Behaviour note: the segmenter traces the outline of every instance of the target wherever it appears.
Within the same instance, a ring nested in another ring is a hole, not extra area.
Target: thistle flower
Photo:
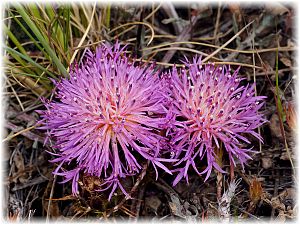
[[[53,148],[57,149],[56,158],[50,162],[60,163],[53,174],[65,177],[64,183],[72,180],[72,191],[75,196],[78,192],[78,180],[81,173],[102,178],[103,180],[100,190],[111,189],[109,200],[118,186],[128,198],[126,190],[121,186],[120,179],[137,174],[142,170],[140,158],[151,161],[157,173],[156,165],[171,174],[171,172],[160,162],[169,160],[160,158],[160,143],[165,140],[159,134],[160,128],[165,122],[162,116],[163,108],[162,86],[159,80],[158,73],[154,71],[154,66],[148,66],[134,65],[126,55],[119,43],[112,47],[105,45],[99,46],[94,54],[88,50],[86,60],[80,67],[76,66],[70,73],[70,79],[63,79],[56,84],[57,91],[56,95],[57,101],[45,102],[46,110],[42,112],[42,122],[44,126],[40,129],[46,129],[49,137],[54,143]],[[62,169],[63,165],[75,162],[75,168],[71,170]]]
[[[168,109],[169,126],[167,133],[170,139],[173,158],[180,159],[174,166],[180,167],[173,170],[179,172],[173,183],[174,186],[184,177],[188,183],[188,170],[191,165],[199,175],[206,173],[206,181],[210,175],[213,168],[221,172],[224,172],[216,161],[216,156],[215,149],[221,148],[225,149],[228,154],[231,164],[236,165],[237,160],[243,165],[250,157],[248,153],[252,150],[243,147],[244,144],[251,144],[244,134],[250,134],[257,138],[262,142],[262,137],[254,130],[266,122],[258,111],[262,107],[264,96],[259,96],[255,97],[254,85],[241,86],[240,82],[242,79],[238,77],[238,69],[234,73],[230,73],[230,67],[222,66],[215,67],[213,63],[205,65],[201,64],[201,58],[195,57],[192,64],[185,62],[185,68],[180,69],[179,75],[175,67],[167,74],[169,85],[169,103]],[[207,167],[201,172],[197,169],[202,165],[206,155]]]

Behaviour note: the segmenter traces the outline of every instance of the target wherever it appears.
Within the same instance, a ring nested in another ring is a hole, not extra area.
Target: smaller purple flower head
[[[206,174],[205,181],[209,177],[213,168],[221,172],[224,172],[218,164],[216,160],[216,149],[222,148],[227,152],[231,164],[235,166],[238,160],[242,165],[250,158],[249,153],[252,149],[244,148],[245,144],[251,144],[245,134],[250,134],[257,138],[262,142],[262,137],[254,130],[266,122],[258,111],[263,105],[264,96],[255,96],[254,84],[244,86],[240,85],[241,78],[238,77],[238,70],[231,74],[229,66],[215,66],[213,62],[203,65],[200,57],[194,57],[191,65],[187,60],[184,67],[178,72],[175,66],[167,75],[167,82],[169,82],[169,91],[168,96],[169,100],[168,109],[169,127],[166,133],[170,139],[170,143],[173,157],[179,160],[175,165],[177,168],[173,170],[179,172],[173,183],[174,186],[184,177],[188,183],[188,170],[191,165],[199,175]],[[207,166],[201,173],[198,169],[199,167],[205,165],[205,158]]]
[[[163,104],[165,99],[162,94],[163,90],[158,73],[154,70],[153,65],[136,65],[127,57],[123,48],[118,43],[111,47],[104,44],[97,48],[95,54],[88,49],[85,62],[71,70],[69,79],[63,79],[56,84],[57,92],[55,96],[57,101],[45,101],[46,110],[41,112],[43,128],[47,130],[48,137],[53,143],[52,147],[57,150],[56,158],[51,161],[59,164],[54,173],[65,178],[64,182],[72,181],[72,191],[75,196],[78,192],[78,181],[80,174],[100,177],[103,181],[99,190],[111,189],[109,200],[115,191],[119,187],[123,193],[129,197],[126,191],[121,184],[120,179],[138,174],[142,168],[141,163],[149,161],[153,164],[157,174],[157,166],[171,174],[171,172],[160,162],[169,160],[161,158],[160,148],[165,139],[158,134],[165,123]],[[72,170],[67,170],[62,167],[67,164],[75,165]]]

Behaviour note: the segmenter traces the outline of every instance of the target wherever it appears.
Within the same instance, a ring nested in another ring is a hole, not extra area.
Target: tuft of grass
[[[22,17],[31,30],[35,35],[46,51],[47,53],[47,57],[51,58],[51,59],[60,72],[64,77],[68,77],[68,75],[67,71],[65,67],[57,56],[55,52],[51,47],[48,40],[45,38],[45,34],[43,35],[32,19],[30,17],[23,6],[21,4],[17,3],[14,5],[16,9]],[[48,14],[51,20],[51,15],[53,18],[53,11],[49,10],[48,10]],[[60,30],[57,29],[56,35],[60,37],[62,35],[60,31]],[[49,9],[49,7],[46,7],[46,9]]]
[[[86,4],[82,8],[75,4],[55,4],[31,3],[25,4],[17,3],[13,3],[6,8],[6,15],[5,22],[3,26],[7,39],[4,48],[6,56],[4,58],[6,64],[5,69],[8,79],[14,79],[23,86],[29,89],[36,95],[43,93],[44,95],[50,92],[52,88],[50,78],[58,80],[62,77],[69,77],[68,68],[75,57],[82,55],[77,54],[80,49],[75,48],[79,46],[77,40],[82,39],[82,46],[84,46],[89,43],[94,43],[93,38],[98,43],[102,41],[102,35],[91,33],[102,26],[99,15],[104,12],[100,10],[95,10],[96,5]],[[40,90],[46,90],[36,92],[35,90],[38,85]],[[81,39],[84,35],[87,38]]]

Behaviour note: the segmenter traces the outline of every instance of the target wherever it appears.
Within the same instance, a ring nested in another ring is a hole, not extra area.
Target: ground
[[[296,219],[295,154],[296,119],[295,86],[297,79],[294,59],[296,47],[295,32],[295,6],[278,3],[255,6],[248,4],[225,4],[203,5],[192,3],[178,5],[171,3],[141,5],[137,4],[101,5],[78,4],[68,5],[44,5],[40,2],[36,7],[32,5],[11,5],[5,12],[5,54],[4,58],[5,86],[3,93],[6,99],[4,144],[7,150],[4,156],[5,173],[4,182],[4,194],[7,205],[4,218],[12,221],[39,220],[87,220],[100,219],[137,220],[141,219],[154,220],[208,221],[213,220],[289,221]],[[145,163],[143,172],[138,176],[124,181],[124,185],[130,193],[133,199],[126,200],[120,191],[108,202],[106,193],[95,192],[94,187],[101,182],[99,178],[82,176],[80,180],[80,193],[78,197],[71,196],[71,183],[60,184],[61,178],[52,175],[56,165],[48,162],[52,157],[47,151],[52,151],[48,144],[44,144],[45,132],[35,129],[39,116],[34,110],[44,109],[39,96],[50,98],[53,85],[49,78],[63,76],[71,62],[81,62],[85,47],[93,48],[103,40],[113,43],[117,40],[128,44],[131,55],[140,60],[155,61],[162,70],[166,70],[175,63],[179,65],[184,55],[190,58],[195,54],[201,54],[218,64],[231,64],[233,69],[241,65],[240,76],[246,78],[245,83],[256,83],[257,94],[267,96],[266,104],[261,111],[269,122],[260,127],[259,131],[265,143],[260,144],[255,138],[251,139],[255,151],[244,169],[239,165],[231,173],[228,159],[224,155],[223,168],[228,174],[213,173],[207,181],[191,170],[189,184],[182,180],[174,188],[172,185],[173,177],[160,170],[159,180],[155,180],[155,171]],[[35,25],[39,30],[41,36],[32,29]],[[52,48],[59,62],[50,54]]]

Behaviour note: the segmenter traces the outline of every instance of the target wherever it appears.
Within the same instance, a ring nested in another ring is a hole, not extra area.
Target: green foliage
[[[68,69],[75,51],[78,43],[82,38],[87,30],[88,24],[92,18],[93,27],[89,30],[83,45],[92,39],[97,41],[102,39],[99,34],[96,36],[93,31],[100,29],[102,20],[100,16],[101,10],[98,11],[99,14],[91,18],[92,4],[83,5],[78,8],[78,4],[28,3],[24,4],[14,3],[6,8],[7,19],[5,17],[4,29],[7,39],[4,47],[6,54],[5,61],[6,65],[5,70],[6,74],[12,76],[20,81],[26,79],[31,81],[23,85],[32,90],[36,87],[28,86],[29,83],[44,89],[47,94],[52,86],[49,78],[58,79],[61,77],[68,77]],[[102,21],[109,26],[110,14],[108,13]],[[105,12],[110,12],[110,7],[102,9]],[[81,55],[77,53],[76,60],[80,59]],[[79,50],[84,49],[84,45],[83,47]]]

